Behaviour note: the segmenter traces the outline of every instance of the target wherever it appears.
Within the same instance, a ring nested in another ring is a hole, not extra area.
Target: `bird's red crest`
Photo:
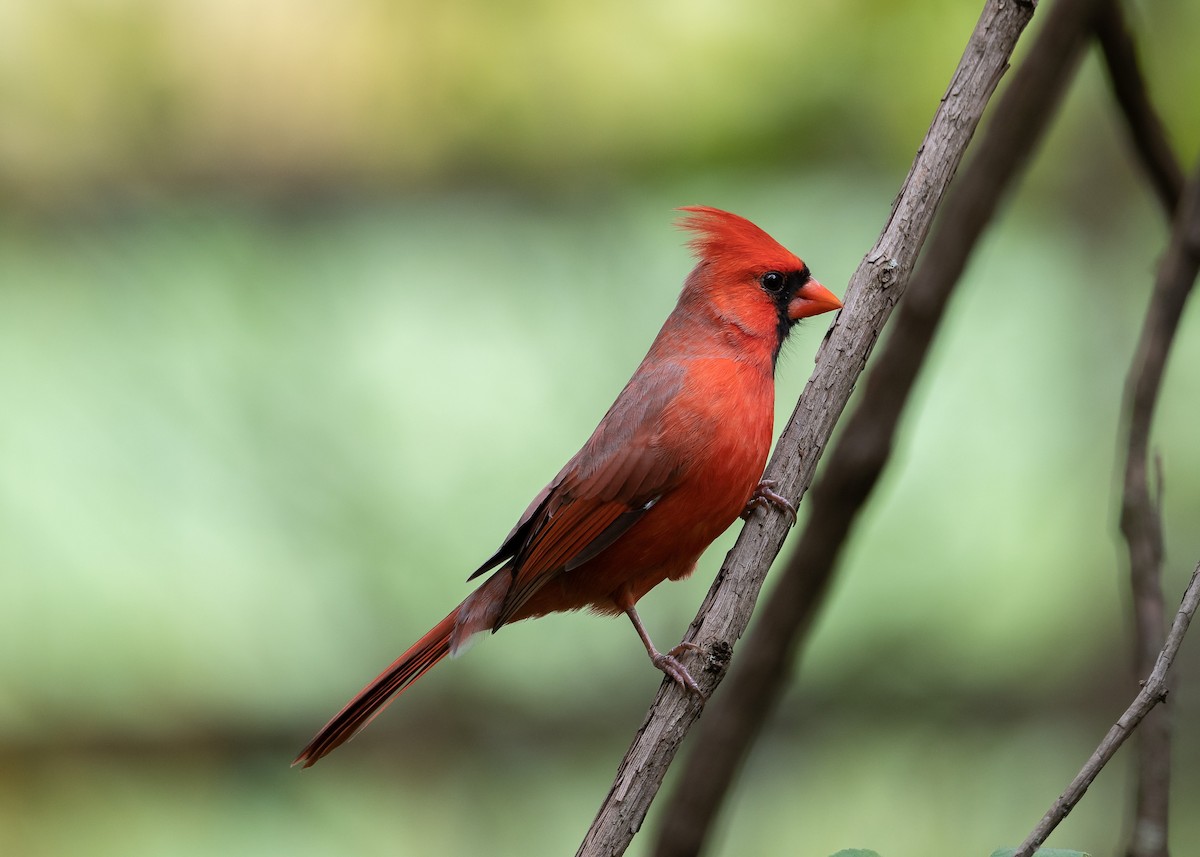
[[[772,268],[797,269],[803,266],[803,262],[755,224],[744,218],[726,211],[706,206],[686,206],[678,209],[686,214],[679,222],[679,226],[695,234],[688,243],[699,259],[723,266],[752,267],[767,270]]]

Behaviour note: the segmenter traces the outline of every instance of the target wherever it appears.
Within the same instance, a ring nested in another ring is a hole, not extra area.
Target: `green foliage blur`
[[[613,2],[306,0],[48,0],[0,7],[0,854],[22,855],[568,854],[577,846],[659,681],[625,621],[563,615],[511,627],[433,672],[351,744],[308,772],[287,769],[296,751],[340,705],[469,591],[464,577],[496,547],[526,503],[586,437],[642,356],[691,265],[671,217],[678,204],[713,204],[749,216],[800,254],[837,293],[875,238],[978,13],[980,3]],[[1119,398],[1167,228],[1128,151],[1096,57],[1089,59],[1029,174],[975,258],[909,410],[893,463],[857,533],[794,687],[745,770],[713,854],[824,854],[864,844],[890,856],[982,854],[1025,836],[1132,696],[1124,551],[1117,534]],[[1175,346],[1154,428],[1163,466],[1169,612],[1200,553],[1200,331],[1193,301]],[[1130,9],[1154,94],[1180,155],[1190,165],[1200,148],[1200,4],[1145,0]],[[1114,853],[1129,809],[1126,753],[1100,777],[1051,844]],[[1176,807],[1200,799],[1200,647],[1189,639],[1178,664]],[[733,534],[711,549],[693,580],[661,587],[642,602],[651,633],[664,645],[683,634]],[[779,363],[779,421],[799,395],[827,319],[801,327]],[[1177,812],[1171,840],[1182,855],[1200,843],[1200,820]],[[649,854],[655,814],[629,853]]]

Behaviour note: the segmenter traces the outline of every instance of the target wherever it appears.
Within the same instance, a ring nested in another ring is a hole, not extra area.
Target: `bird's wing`
[[[637,372],[583,448],[533,501],[499,550],[473,574],[472,578],[508,560],[513,579],[494,627],[499,629],[545,582],[590,560],[614,543],[669,491],[677,484],[683,460],[680,449],[663,443],[662,416],[684,383],[683,366],[658,366],[654,372]]]

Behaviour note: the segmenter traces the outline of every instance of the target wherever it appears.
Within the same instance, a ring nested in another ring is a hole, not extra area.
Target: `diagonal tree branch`
[[[857,269],[846,292],[845,308],[834,324],[818,356],[817,367],[780,438],[767,472],[784,495],[798,501],[812,480],[817,461],[883,327],[905,287],[940,202],[987,103],[1006,68],[1016,41],[1033,14],[1033,0],[988,0],[879,239]],[[699,716],[704,704],[665,681],[617,772],[616,779],[578,851],[578,855],[621,855],[641,824],[682,739]],[[703,644],[706,658],[704,672],[692,671],[709,694],[724,676],[734,643],[745,629],[767,570],[780,549],[788,527],[784,516],[759,513],[748,522],[724,564],[686,637]]]
[[[1096,33],[1105,61],[1113,94],[1124,115],[1134,149],[1153,187],[1169,216],[1176,210],[1184,185],[1183,171],[1169,144],[1164,127],[1150,100],[1133,39],[1128,30],[1120,0],[1108,0],[1096,20]]]
[[[1099,773],[1150,710],[1167,697],[1169,672],[1191,620],[1200,602],[1200,564],[1198,564],[1186,589],[1170,633],[1151,673],[1145,681],[1135,699],[1110,730],[1079,773],[1012,857],[1032,857],[1035,851],[1078,802]]]
[[[980,235],[1039,139],[1083,55],[1098,0],[1060,0],[1052,8],[1026,59],[997,103],[972,158],[952,188],[938,226],[897,315],[883,353],[874,363],[859,405],[850,416],[809,499],[809,517],[801,538],[757,622],[725,690],[712,706],[665,817],[656,857],[681,857],[698,854],[736,771],[775,705],[790,675],[801,639],[811,625],[851,527],[888,460],[899,419],[950,296]]]

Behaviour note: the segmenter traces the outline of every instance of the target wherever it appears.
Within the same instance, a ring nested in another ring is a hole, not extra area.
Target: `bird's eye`
[[[772,293],[780,293],[784,288],[786,280],[782,273],[776,271],[772,271],[763,275],[760,279],[760,283],[765,290]]]

